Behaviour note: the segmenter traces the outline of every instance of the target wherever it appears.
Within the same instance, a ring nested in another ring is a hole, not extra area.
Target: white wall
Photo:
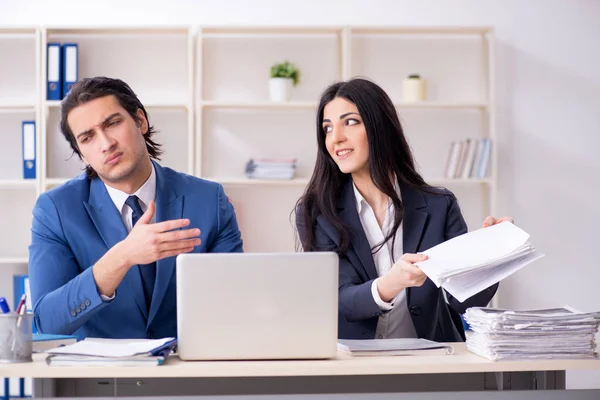
[[[252,0],[172,1],[151,5],[138,1],[37,1],[21,2],[0,0],[0,25],[75,24],[215,24],[325,25],[329,24],[402,25],[480,25],[495,26],[497,41],[497,101],[500,161],[500,213],[513,216],[517,224],[532,234],[533,242],[548,256],[502,283],[500,293],[502,306],[520,308],[546,307],[567,304],[583,309],[600,310],[600,264],[596,255],[597,225],[600,221],[600,158],[600,23],[600,1],[588,0],[420,0],[349,0],[345,1],[307,0],[284,3],[272,0]],[[600,387],[600,373],[569,374],[569,387]]]

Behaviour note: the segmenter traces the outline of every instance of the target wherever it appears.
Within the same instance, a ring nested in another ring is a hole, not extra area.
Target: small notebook
[[[356,340],[338,339],[338,350],[353,356],[388,356],[411,355],[431,355],[436,354],[440,355],[451,354],[455,351],[452,346],[444,343],[440,343],[423,339],[399,338],[401,339],[378,339]]]

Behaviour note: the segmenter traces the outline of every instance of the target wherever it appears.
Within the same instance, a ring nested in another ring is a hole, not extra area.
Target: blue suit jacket
[[[352,185],[352,180],[348,179],[338,197],[337,206],[340,217],[350,229],[350,245],[347,253],[340,256],[339,269],[339,302],[338,337],[345,339],[371,339],[375,337],[378,318],[383,313],[372,297],[371,289],[372,281],[378,277],[370,246],[363,229],[356,207],[356,202]],[[403,227],[403,253],[421,252],[454,237],[467,232],[467,226],[461,213],[456,199],[452,193],[444,189],[434,189],[437,193],[424,193],[405,185],[400,185],[404,208]],[[469,306],[486,306],[497,290],[497,284],[461,303],[448,294],[449,306],[445,301],[442,290],[438,287],[428,278],[422,286],[407,288],[407,303],[418,337],[443,342],[464,341],[465,335],[460,316]],[[340,242],[339,235],[328,221],[320,215],[314,228],[318,250],[334,251]],[[298,226],[300,234],[303,228]]]
[[[90,337],[123,338],[169,337],[177,335],[175,256],[158,261],[155,287],[149,311],[147,311],[139,268],[135,266],[130,269],[117,289],[115,298],[108,302],[103,302],[97,289],[91,267],[112,247],[127,236],[127,230],[103,183],[99,178],[90,179],[83,174],[59,187],[40,195],[33,210],[32,239],[29,249],[29,271],[35,326],[41,333],[74,334],[79,338]],[[202,244],[195,248],[193,252],[242,252],[242,241],[234,211],[220,184],[204,180],[162,167],[153,161],[156,172],[156,222],[184,218],[190,219],[189,228],[200,228]]]

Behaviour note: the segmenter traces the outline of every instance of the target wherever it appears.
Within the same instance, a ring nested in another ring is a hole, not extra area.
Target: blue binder
[[[62,97],[64,98],[68,93],[72,87],[78,80],[78,45],[74,43],[66,43],[62,45]]]
[[[48,43],[47,52],[47,100],[61,100],[62,87],[61,76],[62,71],[61,48],[60,43]]]
[[[22,147],[23,169],[23,179],[36,179],[36,125],[35,121],[22,121]]]

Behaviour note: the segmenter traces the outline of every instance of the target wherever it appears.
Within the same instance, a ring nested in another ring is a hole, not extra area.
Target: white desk
[[[365,393],[452,392],[464,399],[464,392],[502,390],[505,396],[516,390],[560,390],[565,388],[565,370],[600,370],[600,360],[557,360],[492,362],[466,351],[464,344],[454,344],[456,354],[446,355],[352,358],[343,354],[332,360],[283,361],[183,362],[174,357],[161,367],[50,367],[45,364],[43,355],[34,355],[34,363],[0,365],[0,376],[35,378],[34,395],[38,398],[88,396],[106,397],[115,396],[237,395]],[[585,391],[569,393],[569,397],[590,394],[600,399],[600,390],[593,393]],[[547,391],[544,398],[551,398]]]

